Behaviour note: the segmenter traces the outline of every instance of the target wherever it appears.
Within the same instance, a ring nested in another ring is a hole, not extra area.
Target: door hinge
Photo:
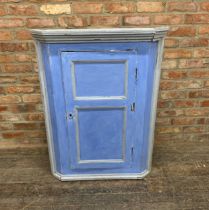
[[[131,111],[134,112],[135,112],[135,103],[136,102],[132,103],[131,107]]]
[[[138,80],[138,68],[136,68],[135,71],[135,80]]]
[[[131,150],[131,160],[133,163],[134,159],[134,147],[132,145]]]

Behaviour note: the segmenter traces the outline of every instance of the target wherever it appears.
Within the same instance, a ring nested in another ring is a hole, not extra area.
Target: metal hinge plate
[[[135,112],[135,102],[131,104],[131,111],[134,112]]]
[[[138,68],[136,68],[135,71],[135,80],[138,80]]]

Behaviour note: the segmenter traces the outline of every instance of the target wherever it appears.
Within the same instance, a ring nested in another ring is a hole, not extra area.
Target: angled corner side
[[[157,103],[159,90],[159,86],[161,74],[161,66],[163,53],[164,43],[165,34],[159,38],[158,41],[158,49],[156,63],[154,72],[155,72],[154,78],[153,89],[151,104],[152,104],[151,110],[150,123],[150,127],[149,140],[148,138],[149,143],[147,144],[149,144],[148,149],[149,147],[149,154],[147,163],[148,173],[151,171],[152,159],[154,141],[155,123],[156,119]]]
[[[45,121],[47,138],[48,149],[50,162],[51,170],[51,171],[53,175],[56,171],[56,165],[54,149],[53,140],[53,135],[51,126],[51,122],[50,115],[48,98],[47,93],[47,89],[45,73],[43,61],[43,57],[42,53],[41,44],[38,40],[35,40],[35,44],[37,53],[39,73],[40,86],[41,86],[42,101],[44,110]]]

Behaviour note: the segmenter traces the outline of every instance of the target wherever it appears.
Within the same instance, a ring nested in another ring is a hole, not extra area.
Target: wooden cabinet
[[[167,28],[145,29],[135,29],[111,29],[37,30],[32,30],[32,34],[36,41],[39,64],[39,71],[45,108],[45,115],[52,172],[58,178],[62,180],[105,179],[123,178],[128,179],[144,177],[150,170],[157,97],[159,82],[163,40]]]

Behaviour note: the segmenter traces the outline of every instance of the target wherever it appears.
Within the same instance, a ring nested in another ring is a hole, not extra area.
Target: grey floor
[[[156,141],[154,149],[152,173],[143,180],[123,180],[101,181],[90,181],[60,182],[51,175],[49,165],[47,150],[46,148],[41,148],[0,150],[0,210],[24,209],[27,210],[64,210],[68,209],[85,210],[130,210],[168,210],[181,210],[186,209],[188,210],[209,209],[209,141],[206,137],[205,139],[197,139],[191,140],[185,139],[181,139],[169,141],[161,140]]]

